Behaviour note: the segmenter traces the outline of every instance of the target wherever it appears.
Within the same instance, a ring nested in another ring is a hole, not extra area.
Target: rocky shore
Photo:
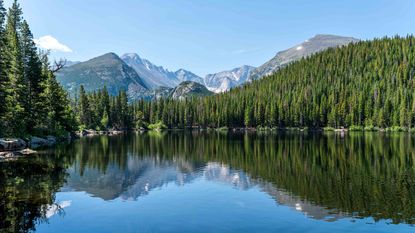
[[[89,130],[84,130],[75,132],[75,135],[78,137],[89,137],[103,135],[108,135],[110,136],[114,135],[118,135],[126,133],[128,131],[122,130],[110,130],[100,131],[88,129]]]
[[[72,136],[69,135],[65,137],[58,138],[54,136],[39,137],[33,136],[29,138],[25,139],[15,138],[0,138],[0,161],[5,160],[10,160],[15,159],[19,157],[32,155],[38,153],[34,149],[45,147],[49,147],[53,146],[59,142],[66,141],[76,138],[85,137],[89,137],[103,135],[107,135],[111,136],[114,135],[118,135],[126,133],[128,131],[116,130],[97,131],[95,130],[81,130],[83,131],[78,131]]]
[[[55,145],[58,141],[57,137],[52,136],[48,136],[44,138],[38,137],[31,137],[25,140],[18,138],[0,138],[0,160],[8,160],[16,158],[22,156],[32,155],[38,153],[34,149],[41,147],[47,147]]]

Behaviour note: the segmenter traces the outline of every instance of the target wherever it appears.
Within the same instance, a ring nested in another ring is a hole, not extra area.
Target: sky
[[[353,37],[366,40],[377,37],[413,34],[415,30],[415,0],[409,0],[244,0],[92,0],[20,0],[24,15],[31,28],[37,43],[41,47],[50,49],[53,59],[65,58],[71,61],[84,61],[109,52],[114,52],[119,55],[134,52],[156,64],[173,71],[182,68],[189,70],[200,76],[246,65],[259,66],[273,57],[277,52],[296,45],[317,34],[332,34]],[[6,7],[11,6],[12,0],[5,0]]]

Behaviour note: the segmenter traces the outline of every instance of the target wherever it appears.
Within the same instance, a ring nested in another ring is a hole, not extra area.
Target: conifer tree
[[[22,55],[24,74],[24,80],[27,82],[25,86],[26,88],[25,95],[21,98],[23,101],[23,105],[25,112],[24,117],[25,115],[26,130],[29,132],[39,123],[35,121],[42,119],[41,115],[43,110],[42,109],[42,102],[41,95],[44,91],[44,75],[42,75],[42,67],[41,62],[38,55],[36,46],[33,40],[33,36],[30,30],[29,26],[26,21],[23,21],[21,28],[21,41]]]
[[[71,106],[69,98],[67,93],[57,81],[55,75],[51,69],[47,57],[47,53],[41,58],[42,68],[42,75],[44,80],[45,78],[43,89],[44,87],[43,93],[38,97],[43,101],[42,105],[42,109],[47,115],[45,120],[44,118],[42,123],[45,128],[47,129],[49,133],[58,134],[65,132],[70,132],[74,131],[77,127],[77,123],[75,119],[75,115]]]
[[[7,92],[6,103],[8,109],[5,116],[7,120],[6,122],[6,126],[10,131],[9,133],[17,135],[22,135],[24,132],[26,119],[24,116],[25,111],[24,107],[25,103],[24,97],[26,88],[26,82],[23,69],[21,47],[19,31],[17,31],[21,28],[22,12],[20,6],[15,0],[12,6],[9,10],[7,16],[6,30],[5,34],[6,40],[5,53],[6,71],[8,78],[10,88]]]
[[[5,51],[5,29],[6,11],[3,0],[0,0],[0,136],[3,136],[6,132],[6,125],[5,123],[8,115],[7,111],[9,111],[10,107],[7,101],[8,84],[8,77],[6,71],[6,67],[5,58],[6,60]]]
[[[80,86],[79,99],[80,106],[79,111],[79,117],[80,123],[86,127],[90,127],[92,122],[91,121],[91,113],[90,104],[84,88],[83,85]]]

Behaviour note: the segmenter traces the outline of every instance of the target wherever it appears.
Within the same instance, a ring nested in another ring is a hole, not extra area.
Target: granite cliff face
[[[213,74],[209,74],[205,77],[204,82],[206,87],[210,90],[217,93],[227,91],[234,87],[238,86],[246,82],[249,76],[251,71],[255,69],[255,67],[245,65],[241,67],[240,67],[227,71],[225,71]]]
[[[176,72],[172,72],[160,66],[155,65],[148,60],[141,58],[138,54],[134,53],[129,53],[122,56],[121,55],[121,59],[134,69],[137,73],[144,81],[147,86],[151,89],[156,89],[160,87],[167,87],[174,88],[182,82],[187,81],[193,81],[198,83],[203,84],[203,79],[200,77],[189,71],[182,69],[177,70]]]
[[[213,93],[209,91],[206,87],[201,84],[195,82],[189,81],[185,81],[180,84],[171,91],[168,96],[169,98],[178,99],[183,99],[188,97],[197,96],[206,96],[213,95]]]

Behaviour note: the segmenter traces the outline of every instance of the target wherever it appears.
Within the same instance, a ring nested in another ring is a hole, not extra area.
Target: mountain
[[[243,171],[234,169],[229,166],[222,163],[210,162],[192,162],[179,157],[175,160],[159,160],[155,158],[147,157],[143,158],[131,156],[127,158],[126,166],[122,168],[114,164],[109,164],[106,168],[105,173],[94,167],[87,167],[82,170],[82,176],[78,167],[72,167],[68,169],[69,176],[67,181],[62,189],[66,191],[80,191],[85,192],[95,197],[108,201],[119,198],[125,201],[136,201],[150,194],[156,190],[160,190],[170,185],[174,185],[181,186],[190,185],[198,179],[202,178],[207,182],[230,186],[235,189],[242,190],[249,190],[257,188],[266,193],[280,205],[283,205],[306,215],[310,218],[331,221],[346,217],[345,213],[337,213],[325,207],[303,199],[291,193],[278,188],[275,184],[259,179],[253,178]]]
[[[130,99],[136,99],[141,97],[143,93],[148,91],[148,87],[136,72],[115,54],[113,53],[108,53],[84,62],[79,63],[62,69],[57,75],[57,79],[70,94],[73,95],[78,92],[80,85],[84,85],[86,91],[94,91],[103,88],[105,85],[111,95],[116,95],[121,90],[126,90]]]
[[[193,81],[198,83],[203,84],[203,79],[195,74],[189,71],[182,69],[180,69],[175,72],[169,71],[161,66],[155,65],[149,61],[140,57],[137,53],[127,53],[120,57],[124,62],[133,68],[144,81],[149,88],[154,90],[160,87],[167,87],[174,88],[182,82],[187,81]]]
[[[142,59],[138,54],[132,53],[121,55],[121,59],[127,64],[132,67],[143,80],[147,87],[151,89],[155,89],[162,86],[165,87],[173,87],[177,86],[180,82],[176,77],[175,73],[169,71],[161,66],[158,66],[145,59]]]
[[[255,67],[245,65],[243,66],[229,71],[225,71],[213,74],[208,74],[205,78],[204,82],[207,88],[212,91],[217,93],[227,91],[231,88],[242,84],[247,81],[248,78],[251,71],[255,69]]]
[[[165,98],[169,97],[169,96],[171,92],[174,88],[166,87],[159,87],[156,89],[150,90],[144,98],[150,100],[154,99]]]
[[[213,93],[207,89],[204,85],[191,81],[186,81],[181,83],[170,92],[168,97],[170,98],[177,99],[182,99],[187,97],[196,96],[206,96],[213,95]]]
[[[171,91],[190,91],[186,86],[177,86],[181,83],[188,81],[198,83],[198,91],[203,89],[200,85],[205,85],[207,89],[216,93],[227,91],[248,81],[251,81],[272,73],[292,62],[311,55],[328,48],[346,45],[352,42],[357,42],[360,40],[350,37],[345,37],[330,35],[316,35],[316,36],[298,45],[286,50],[277,53],[275,57],[261,66],[257,68],[245,65],[231,70],[206,75],[204,79],[189,71],[182,69],[172,72],[160,66],[155,65],[149,61],[142,58],[136,53],[129,53],[125,54],[119,58],[115,53],[110,53],[90,60],[85,62],[67,62],[67,66],[59,72],[58,79],[71,94],[77,92],[79,86],[83,83],[87,91],[92,91],[101,88],[106,85],[112,95],[123,89],[128,90],[128,94],[131,99],[144,98],[150,99],[169,95]],[[178,87],[176,90],[169,89]],[[192,84],[192,88],[197,86]]]
[[[336,128],[349,127],[355,130],[392,128],[387,130],[405,131],[414,126],[415,108],[411,107],[415,102],[413,69],[415,71],[415,36],[402,37],[397,36],[392,38],[387,37],[370,41],[363,41],[334,49],[328,49],[290,64],[267,77],[239,88],[234,88],[226,93],[186,103],[179,109],[174,109],[173,103],[152,104],[150,108],[142,110],[145,116],[161,108],[173,109],[162,116],[173,127],[215,126],[242,127],[303,127],[318,128],[331,127]],[[192,112],[188,125],[183,125],[181,121],[174,118],[178,112]]]
[[[320,34],[300,44],[286,50],[277,53],[276,56],[269,61],[257,68],[253,70],[250,74],[249,81],[254,80],[273,73],[282,67],[286,66],[288,64],[321,51],[329,48],[341,46],[346,45],[353,42],[357,42],[360,40],[350,37],[345,37],[333,35],[326,35]]]
[[[65,67],[69,67],[74,65],[80,63],[80,61],[66,61],[65,66]]]
[[[191,72],[183,69],[179,69],[174,73],[176,77],[179,81],[179,82],[190,81],[196,82],[200,84],[204,84],[204,79]]]

